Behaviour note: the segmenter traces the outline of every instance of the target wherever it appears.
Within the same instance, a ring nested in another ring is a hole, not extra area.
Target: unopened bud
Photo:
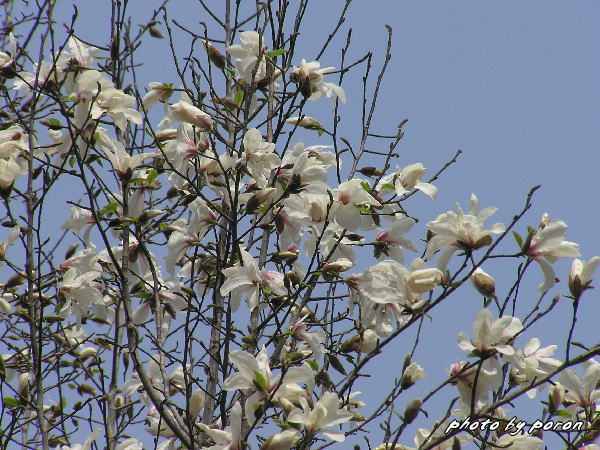
[[[415,363],[411,363],[403,372],[400,383],[402,389],[407,389],[415,384],[419,380],[425,378],[426,376],[422,367]]]
[[[411,424],[415,420],[418,415],[423,402],[421,399],[412,399],[408,404],[404,412],[403,419],[406,424]]]
[[[206,41],[203,41],[203,44],[207,52],[210,62],[214,64],[218,69],[224,69],[226,63],[226,59],[223,54],[220,53],[213,45]]]
[[[375,167],[369,166],[359,169],[358,171],[362,174],[369,177],[379,176],[383,175],[383,171],[382,170]]]
[[[155,133],[155,137],[158,142],[164,142],[169,140],[173,140],[177,138],[177,129],[171,128],[163,130],[162,130]]]
[[[551,415],[555,414],[562,404],[565,398],[565,389],[562,385],[557,383],[550,389],[548,406],[549,404],[549,411]]]
[[[493,278],[488,274],[480,268],[477,268],[472,274],[470,278],[474,286],[479,293],[486,298],[496,298],[495,287],[495,283]]]
[[[269,437],[265,442],[261,445],[260,450],[284,450],[291,449],[298,440],[299,440],[300,436],[299,432],[297,430],[289,429]]]
[[[313,130],[322,130],[323,128],[322,124],[316,119],[308,116],[302,117],[295,117],[287,119],[286,123],[299,126],[300,127]]]
[[[191,416],[194,420],[203,409],[205,401],[205,394],[201,389],[197,389],[192,395],[189,402],[190,412]]]
[[[91,385],[85,384],[80,384],[77,389],[77,392],[81,395],[95,395],[95,391],[93,387]]]

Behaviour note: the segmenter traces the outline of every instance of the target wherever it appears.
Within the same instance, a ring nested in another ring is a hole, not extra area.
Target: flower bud
[[[400,383],[402,389],[406,389],[410,387],[415,384],[419,380],[425,378],[426,376],[422,367],[415,363],[411,363],[403,372]]]
[[[181,101],[171,106],[171,115],[173,119],[177,121],[190,123],[199,127],[204,130],[209,130],[212,126],[212,120],[210,116],[196,107],[186,102]]]
[[[411,424],[417,417],[423,402],[421,399],[413,399],[407,405],[404,412],[403,419],[406,424]]]
[[[299,440],[300,436],[298,430],[288,429],[270,437],[261,445],[260,450],[287,450],[291,449],[294,444]]]
[[[443,275],[442,271],[436,268],[429,268],[413,271],[408,279],[407,284],[410,290],[418,294],[432,290],[441,284],[443,279]]]
[[[550,414],[555,414],[560,407],[565,398],[565,388],[561,384],[557,383],[550,389],[548,407],[549,405],[549,410]]]
[[[219,52],[213,45],[206,41],[203,41],[203,45],[207,52],[210,62],[214,64],[218,69],[224,69],[226,62],[224,55]]]
[[[204,408],[205,398],[205,394],[201,389],[197,389],[192,395],[190,399],[189,403],[190,415],[194,420]]]
[[[479,293],[486,298],[496,298],[495,287],[495,283],[493,278],[488,274],[480,268],[477,268],[472,274],[470,278],[474,286]]]
[[[322,130],[323,128],[322,124],[316,119],[308,116],[302,117],[295,117],[287,119],[286,123],[299,126],[303,128],[314,130]]]

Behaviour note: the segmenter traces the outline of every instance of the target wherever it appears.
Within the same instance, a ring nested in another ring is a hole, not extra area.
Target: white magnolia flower
[[[300,439],[300,434],[297,430],[289,429],[276,434],[271,436],[261,445],[260,450],[290,450],[294,444]]]
[[[334,441],[341,442],[345,440],[345,436],[343,432],[331,430],[326,430],[325,428],[340,424],[349,421],[355,414],[340,406],[340,402],[336,393],[329,392],[325,392],[314,406],[311,408],[308,402],[305,398],[300,398],[300,403],[303,410],[295,409],[288,415],[288,422],[303,424],[307,432],[312,435],[319,433]]]
[[[215,445],[210,447],[203,447],[209,450],[242,450],[242,437],[241,433],[242,417],[242,409],[240,403],[236,402],[232,407],[229,419],[229,426],[225,427],[224,429],[212,428],[204,424],[199,424],[200,428],[209,435],[211,439],[215,442]]]
[[[381,258],[384,254],[392,258],[402,264],[404,260],[402,249],[404,248],[412,251],[417,252],[418,250],[410,239],[404,236],[414,225],[415,220],[407,217],[399,217],[394,222],[392,226],[379,232],[376,236],[375,249],[375,256]]]
[[[333,197],[335,201],[333,215],[339,225],[351,231],[353,231],[360,227],[361,223],[361,212],[359,207],[380,206],[382,205],[368,193],[363,186],[364,181],[356,178],[340,183],[338,189],[333,190]]]
[[[172,120],[189,123],[198,127],[203,130],[209,130],[212,126],[212,119],[210,115],[204,112],[187,101],[182,100],[170,106],[170,116]]]
[[[261,418],[256,418],[254,412],[266,396],[275,395],[271,400],[277,401],[285,394],[286,390],[285,386],[292,385],[299,382],[305,382],[311,391],[314,384],[313,371],[307,364],[301,367],[295,366],[289,367],[282,380],[281,375],[272,376],[266,349],[263,345],[256,357],[245,351],[235,350],[230,353],[230,361],[237,367],[238,371],[229,376],[223,383],[223,389],[227,391],[249,389],[255,392],[246,399],[245,410],[248,422],[252,424]]]
[[[428,243],[426,254],[427,260],[436,252],[444,247],[449,247],[438,259],[437,267],[444,271],[450,258],[458,250],[476,250],[491,243],[491,234],[498,234],[504,231],[504,225],[498,222],[488,229],[484,229],[484,222],[498,209],[494,207],[487,207],[478,213],[478,198],[472,193],[470,201],[470,208],[468,213],[464,214],[461,206],[457,203],[456,212],[448,211],[426,225],[433,236]]]
[[[172,85],[168,83],[150,82],[148,86],[150,88],[148,93],[143,97],[142,102],[146,111],[150,110],[158,101],[165,103],[171,96],[173,94],[174,90]]]
[[[577,258],[573,260],[569,277],[569,286],[571,293],[574,297],[579,297],[584,290],[589,289],[592,278],[600,262],[600,257],[596,256],[585,262]]]
[[[566,390],[565,400],[576,404],[583,408],[587,408],[594,404],[600,397],[600,389],[596,389],[600,380],[600,364],[592,360],[587,362],[587,367],[583,376],[569,369],[562,371],[559,376],[560,382]]]
[[[419,190],[432,199],[437,196],[438,188],[429,183],[419,181],[426,170],[422,163],[417,163],[407,166],[403,169],[397,168],[396,172],[382,177],[375,190],[385,192],[391,190],[392,186],[398,196],[402,196],[414,189]]]
[[[474,340],[469,339],[464,332],[459,333],[457,342],[459,347],[463,350],[471,352],[479,356],[487,355],[494,350],[504,355],[511,356],[515,354],[515,348],[509,343],[513,337],[523,329],[523,325],[519,319],[511,316],[504,316],[494,321],[491,312],[484,307],[477,315],[473,323],[473,328]]]
[[[143,160],[156,157],[156,154],[152,153],[146,153],[131,155],[127,152],[123,144],[116,140],[111,140],[110,145],[103,145],[102,147],[105,154],[111,163],[116,173],[121,177],[125,177],[131,174],[131,172],[141,164]]]
[[[9,52],[8,54],[4,52],[0,52],[0,70],[8,69],[14,62],[14,59],[16,56],[17,45],[16,40],[12,32],[9,32]]]
[[[290,75],[290,79],[298,84],[304,97],[312,100],[316,100],[322,97],[331,98],[334,103],[337,96],[342,102],[346,101],[344,90],[339,86],[333,83],[323,81],[326,74],[333,72],[336,68],[330,67],[321,69],[319,61],[306,62],[306,60],[302,59],[300,66],[293,69]]]
[[[263,79],[267,74],[267,68],[266,59],[268,52],[265,46],[263,37],[257,31],[245,31],[240,34],[241,45],[237,44],[232,45],[227,48],[227,52],[236,59],[234,62],[237,74],[243,78],[249,83]]]
[[[246,297],[246,301],[251,311],[258,306],[258,300],[261,288],[265,288],[271,293],[275,295],[285,295],[287,291],[284,286],[283,281],[283,276],[277,272],[273,271],[260,270],[254,258],[245,250],[241,248],[239,248],[244,266],[238,265],[224,269],[222,272],[226,279],[221,288],[221,295],[226,295],[231,293],[231,307],[234,312],[239,306],[242,295]]]
[[[90,450],[94,441],[95,441],[98,436],[102,433],[102,429],[96,429],[85,441],[83,444],[76,444],[69,446],[67,445],[57,446],[55,450]]]
[[[524,250],[524,253],[539,264],[544,274],[544,282],[538,286],[538,290],[545,292],[549,290],[555,283],[555,274],[551,264],[555,262],[558,258],[580,256],[578,244],[564,240],[567,230],[567,226],[565,222],[558,220],[550,220],[546,213],[541,222],[543,227],[535,231],[531,238],[529,243]]]

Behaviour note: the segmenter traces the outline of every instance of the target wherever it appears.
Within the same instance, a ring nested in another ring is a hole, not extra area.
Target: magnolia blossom
[[[209,435],[211,439],[215,442],[215,445],[210,447],[201,447],[208,450],[242,450],[242,436],[241,432],[242,418],[242,409],[240,403],[236,402],[232,407],[229,419],[229,425],[223,429],[213,428],[203,424],[199,424],[200,428]]]
[[[330,430],[326,430],[325,428],[340,424],[349,421],[355,414],[340,406],[340,402],[336,393],[329,392],[325,392],[314,406],[311,408],[308,402],[305,398],[300,398],[300,403],[303,410],[295,409],[288,415],[288,422],[300,424],[304,425],[307,432],[312,435],[319,433],[334,441],[341,442],[345,440],[345,436],[342,432]]]
[[[402,196],[414,189],[419,190],[432,199],[437,196],[438,188],[429,183],[419,181],[426,170],[422,163],[416,163],[408,166],[403,169],[397,168],[396,173],[382,177],[377,185],[376,190],[386,192],[384,191],[393,189],[398,196]]]
[[[600,364],[592,360],[587,362],[587,367],[583,376],[569,369],[566,369],[560,373],[559,378],[560,382],[566,390],[565,400],[576,404],[583,408],[587,408],[593,405],[600,397],[600,389],[596,389],[600,380]]]
[[[488,229],[484,229],[484,222],[498,209],[494,207],[487,207],[478,213],[478,198],[472,193],[470,201],[470,208],[468,213],[464,214],[460,205],[456,204],[456,212],[450,211],[437,217],[434,221],[429,222],[427,226],[433,237],[429,240],[426,253],[428,260],[436,252],[442,248],[449,247],[446,251],[439,256],[437,265],[441,270],[445,269],[450,258],[458,249],[469,250],[476,250],[491,243],[491,234],[498,234],[504,231],[504,225],[498,222]]]
[[[11,31],[9,34],[9,54],[0,51],[0,70],[4,70],[10,68],[10,66],[14,64],[14,59],[16,56],[17,46],[16,39]]]
[[[131,172],[139,166],[143,160],[156,157],[156,154],[152,153],[146,153],[131,155],[127,152],[123,144],[117,140],[111,140],[110,145],[104,145],[103,148],[104,153],[111,163],[116,173],[121,177],[125,177],[131,174]]]
[[[514,355],[504,357],[513,364],[513,374],[519,383],[524,384],[543,377],[561,365],[561,361],[555,358],[550,357],[556,352],[557,346],[553,345],[542,348],[539,338],[531,338],[522,350],[518,349]],[[526,393],[531,399],[536,393],[535,387]]]
[[[170,116],[174,121],[185,122],[198,126],[201,130],[209,130],[212,126],[212,119],[209,114],[202,111],[198,108],[194,106],[189,102],[181,99],[181,101],[170,106]]]
[[[164,398],[165,394],[165,387],[163,383],[163,378],[158,361],[158,356],[150,358],[146,366],[146,373],[151,385],[154,389],[154,393],[160,398]],[[144,403],[148,406],[152,404],[150,399],[144,388],[138,374],[134,372],[131,379],[128,380],[122,385],[121,390],[124,395],[130,397],[137,392]],[[178,392],[184,392],[185,380],[183,365],[178,365],[167,377],[167,387],[169,395],[174,395]]]
[[[404,260],[402,249],[405,248],[415,252],[419,251],[410,239],[407,238],[403,235],[408,232],[413,226],[416,220],[406,217],[399,217],[393,222],[392,226],[379,232],[376,236],[374,249],[376,257],[381,258],[383,254],[387,255],[402,264]]]
[[[364,181],[360,179],[354,178],[340,184],[338,188],[333,191],[333,197],[336,202],[334,212],[335,219],[339,225],[351,231],[353,231],[360,227],[361,223],[361,214],[360,207],[380,206],[380,203],[376,200],[366,191],[363,185]]]
[[[248,306],[251,311],[258,305],[259,292],[261,291],[266,295],[270,295],[281,296],[286,295],[287,291],[284,285],[284,276],[280,273],[275,271],[259,270],[256,261],[245,250],[241,249],[242,257],[245,266],[235,266],[230,268],[224,269],[222,273],[228,278],[221,288],[221,294],[225,295],[231,291],[231,300],[232,310],[235,311],[240,305],[241,295],[245,295]]]
[[[82,230],[86,228],[83,237],[85,244],[89,247],[94,247],[94,245],[90,239],[90,234],[96,223],[91,210],[82,208],[77,206],[71,206],[70,209],[72,218],[67,220],[61,225],[61,229],[72,230],[79,236]]]
[[[569,287],[571,292],[574,297],[579,297],[584,290],[589,289],[592,278],[600,262],[600,257],[596,256],[585,262],[577,258],[573,260],[569,277]]]
[[[170,98],[174,91],[173,87],[170,83],[150,82],[148,86],[150,89],[148,93],[143,97],[142,101],[145,109],[149,110],[159,101],[164,103]]]
[[[258,181],[263,179],[267,180],[269,176],[270,170],[279,166],[281,162],[280,158],[275,152],[275,144],[263,141],[261,134],[255,127],[246,132],[243,139],[244,147],[244,151],[242,157],[238,162],[245,162],[251,175]]]
[[[546,213],[542,219],[542,227],[534,232],[529,242],[524,250],[524,254],[531,258],[539,264],[544,274],[544,282],[538,286],[538,290],[542,292],[548,291],[555,283],[555,274],[551,264],[555,262],[558,258],[580,256],[578,244],[564,240],[567,230],[567,226],[565,222],[558,220],[550,220]]]
[[[223,389],[227,391],[249,389],[256,391],[246,400],[245,409],[247,421],[251,424],[260,419],[255,416],[254,411],[265,397],[272,395],[276,396],[272,400],[279,399],[285,395],[286,389],[280,389],[281,386],[293,385],[298,382],[306,382],[311,391],[314,384],[313,373],[308,364],[301,367],[294,366],[287,369],[282,380],[280,374],[273,378],[266,349],[264,345],[256,357],[245,351],[235,350],[230,353],[230,361],[237,367],[238,371],[227,378],[223,384]]]
[[[464,332],[459,333],[458,338],[458,346],[463,350],[471,352],[479,356],[487,355],[491,352],[496,351],[504,355],[511,356],[515,354],[515,349],[509,342],[523,329],[523,325],[519,319],[511,316],[505,316],[493,321],[491,312],[484,307],[477,315],[473,323],[473,328],[474,340],[469,339]]]
[[[266,59],[268,51],[264,45],[263,37],[257,31],[245,31],[240,34],[241,45],[237,44],[232,45],[227,48],[227,52],[236,59],[234,62],[237,74],[250,83],[263,79],[267,74],[267,68]]]
[[[319,360],[323,351],[320,347],[320,344],[324,342],[326,338],[326,333],[322,330],[311,332],[307,332],[308,325],[304,321],[305,317],[294,324],[291,328],[291,333],[298,338],[306,342],[310,348],[315,359]]]
[[[467,362],[462,361],[451,366],[449,370],[449,375],[453,377],[453,384],[455,384],[460,394],[460,400],[457,409],[452,412],[459,417],[466,417],[471,416],[473,412],[481,410],[489,401],[489,393],[496,390],[501,386],[503,379],[503,375],[502,368],[497,357],[493,356],[484,360],[480,366],[471,364],[469,368]],[[472,412],[472,404],[475,408]]]
[[[260,450],[290,450],[295,443],[300,439],[300,433],[296,430],[288,429],[281,432],[271,436],[261,445]]]
[[[102,429],[99,428],[94,430],[90,436],[85,440],[83,444],[75,444],[70,446],[68,445],[57,446],[55,450],[90,450],[92,447],[92,445],[97,438],[102,432]]]
[[[293,69],[290,75],[291,80],[299,84],[303,96],[312,100],[316,100],[323,97],[331,98],[333,102],[337,96],[342,102],[346,101],[344,90],[339,86],[329,82],[324,82],[324,75],[335,71],[335,68],[329,67],[321,69],[319,61],[306,62],[306,60],[302,59],[300,66]]]

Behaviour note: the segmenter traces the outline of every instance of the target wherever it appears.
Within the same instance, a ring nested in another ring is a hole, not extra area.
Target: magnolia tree
[[[304,22],[308,1],[256,3],[226,0],[216,8],[200,0],[192,13],[206,20],[192,28],[172,19],[167,5],[130,17],[127,1],[113,0],[107,35],[90,38],[78,24],[77,8],[65,24],[53,18],[59,2],[49,0],[19,6],[2,1],[0,166],[2,283],[0,293],[2,414],[0,440],[3,448],[124,449],[158,448],[269,449],[352,447],[385,449],[486,447],[540,449],[549,437],[570,448],[597,448],[600,364],[593,359],[600,347],[573,342],[579,302],[585,297],[600,258],[581,261],[578,245],[566,240],[567,224],[545,214],[534,228],[520,223],[532,203],[535,186],[509,224],[490,223],[496,207],[480,208],[477,196],[436,217],[414,217],[415,205],[436,198],[435,180],[457,161],[458,153],[428,176],[422,164],[398,155],[404,122],[388,134],[377,134],[371,129],[391,52],[392,28],[380,54],[384,64],[376,69],[372,53],[351,59],[351,33],[344,26],[348,0],[319,47],[304,55],[298,49],[311,24]],[[454,299],[458,290],[483,297],[483,307],[465,311],[474,318],[472,332],[439,337],[456,341],[464,359],[427,375],[416,357],[423,320],[445,321],[437,306]],[[548,293],[556,283],[553,263],[560,258],[574,259],[565,289],[573,306],[567,342],[540,342],[529,330],[537,321],[546,320],[560,298]],[[338,133],[347,93],[342,86],[353,71],[362,77],[362,86],[347,91],[362,98],[362,115],[347,138]],[[138,50],[158,39],[169,41],[171,58],[138,62]],[[499,287],[485,269],[489,259],[514,268],[516,278]],[[136,76],[166,62],[174,68],[173,78],[140,85]],[[397,358],[397,373],[386,376],[390,389],[373,388],[381,358]],[[536,302],[523,305],[520,287],[527,275],[542,280]],[[519,420],[519,405],[536,403],[540,420],[526,430]],[[60,219],[61,234],[48,225],[68,206],[71,216]],[[344,48],[330,50],[337,33],[346,33]],[[444,409],[429,406],[443,394],[451,399]],[[398,340],[412,347],[409,355],[398,357]],[[567,349],[562,359],[555,352],[559,344]]]

